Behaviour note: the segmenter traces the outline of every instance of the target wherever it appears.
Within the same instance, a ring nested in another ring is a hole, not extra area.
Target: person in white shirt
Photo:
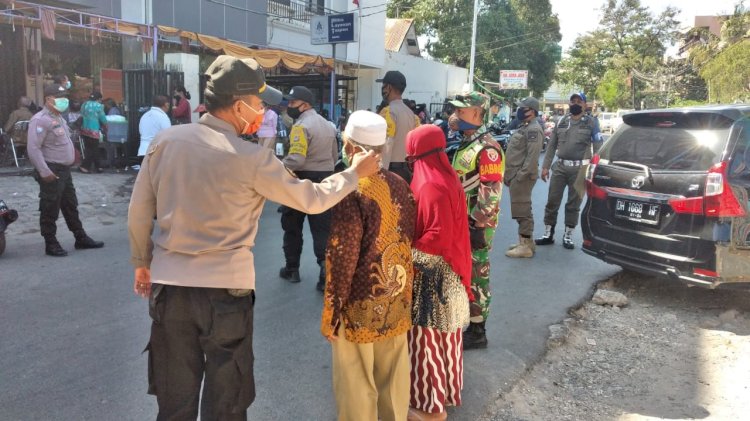
[[[276,141],[278,115],[266,103],[262,103],[265,110],[263,121],[257,132],[257,135],[259,139],[259,144],[264,147],[274,150]]]
[[[153,100],[151,109],[142,115],[139,123],[140,141],[138,156],[142,158],[145,154],[154,137],[162,130],[171,127],[171,123],[167,113],[169,109],[169,100],[166,96],[160,95],[156,95]]]

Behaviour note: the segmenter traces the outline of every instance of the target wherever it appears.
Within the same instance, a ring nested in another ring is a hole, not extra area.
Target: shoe
[[[80,168],[79,166],[79,170],[81,173],[88,174],[91,172],[89,170],[81,166]]]
[[[554,225],[545,225],[545,233],[542,237],[535,239],[535,245],[541,245],[539,246],[554,244]]]
[[[522,237],[520,236],[518,236],[518,238],[517,243],[510,245],[507,249],[507,251],[513,250],[514,249],[520,245],[522,241]]]
[[[486,349],[488,342],[486,337],[485,322],[476,323],[472,322],[463,333],[463,350],[480,349]]]
[[[63,257],[68,255],[67,251],[65,251],[57,241],[52,242],[47,242],[45,247],[45,251],[46,255],[57,257]]]
[[[535,246],[534,241],[530,238],[521,237],[521,243],[517,247],[510,250],[506,251],[505,256],[513,258],[530,258],[534,256]]]
[[[104,245],[104,243],[100,241],[96,241],[91,238],[87,235],[84,235],[77,237],[74,245],[75,249],[91,249],[102,248]]]
[[[572,238],[574,227],[570,227],[566,226],[565,231],[563,238],[563,244],[564,248],[569,249],[574,249],[575,247]]]
[[[280,269],[279,274],[280,277],[292,283],[298,283],[301,281],[298,269],[292,268],[288,268],[285,266]]]
[[[103,173],[103,169],[101,168],[96,168],[95,172],[98,173]]]
[[[325,280],[319,280],[316,285],[316,290],[322,293],[323,292],[325,291]]]

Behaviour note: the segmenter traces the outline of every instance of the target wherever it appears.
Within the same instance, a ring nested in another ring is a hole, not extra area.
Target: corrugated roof
[[[385,30],[385,49],[388,51],[397,52],[400,50],[403,43],[413,22],[413,19],[386,19]]]

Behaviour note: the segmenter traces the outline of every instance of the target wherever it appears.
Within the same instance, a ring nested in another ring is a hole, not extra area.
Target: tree
[[[595,92],[597,97],[608,109],[627,108],[631,99],[629,93],[629,88],[626,82],[627,74],[624,69],[613,69],[607,70],[597,85]]]
[[[560,59],[557,44],[561,38],[558,18],[553,14],[548,0],[481,0],[478,17],[475,62],[475,73],[479,79],[497,81],[500,69],[527,69],[530,73],[529,88],[538,96],[552,84],[556,62]],[[388,16],[392,17],[413,18],[418,32],[428,36],[427,52],[435,59],[462,67],[468,67],[470,60],[473,8],[474,0],[392,0],[388,5]]]

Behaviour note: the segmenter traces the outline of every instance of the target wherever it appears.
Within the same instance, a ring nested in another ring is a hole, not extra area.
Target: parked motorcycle
[[[496,123],[492,123],[488,128],[489,133],[490,133],[494,140],[498,142],[504,151],[507,149],[507,145],[510,138],[514,130],[508,130],[506,124]]]
[[[8,207],[4,201],[0,199],[0,255],[2,255],[5,250],[6,245],[5,232],[6,229],[9,224],[17,220],[18,214],[16,210],[10,209]]]

